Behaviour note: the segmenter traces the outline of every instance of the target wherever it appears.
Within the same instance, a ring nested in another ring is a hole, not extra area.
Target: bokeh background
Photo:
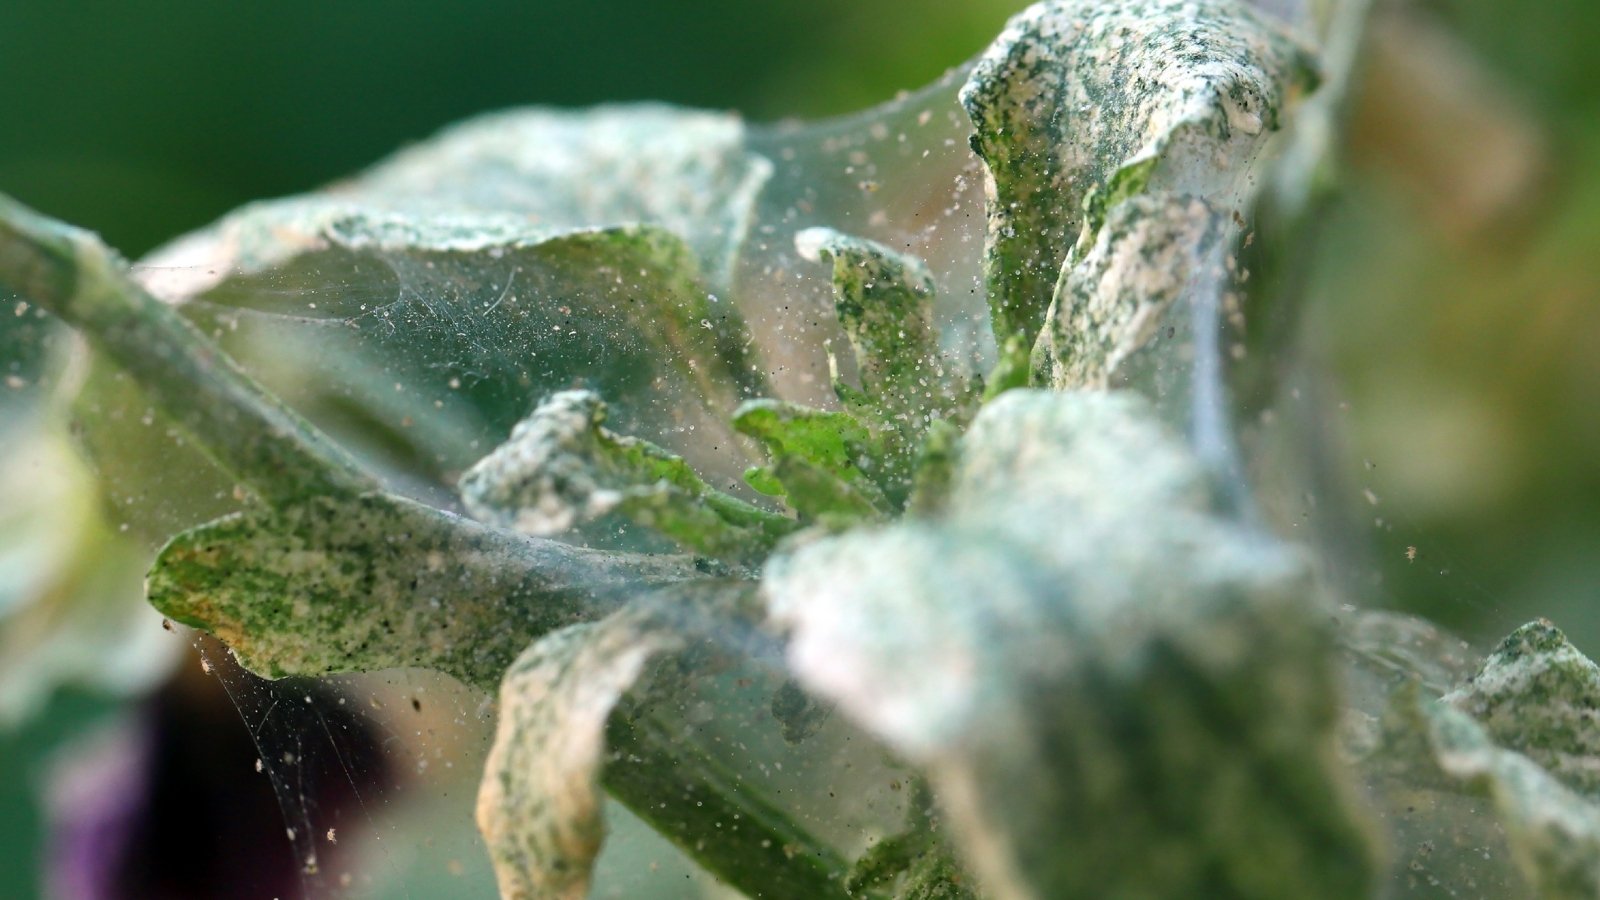
[[[1359,601],[1420,612],[1482,643],[1539,614],[1557,620],[1590,654],[1600,653],[1600,51],[1600,7],[1589,0],[1432,0],[1380,3],[1382,28],[1353,114],[1341,198],[1329,211],[1307,279],[1306,335],[1296,352],[1325,376],[1307,415],[1323,418],[1325,488],[1302,499],[1338,532],[1340,579]],[[845,114],[925,83],[982,49],[1021,0],[770,0],[757,4],[718,0],[460,0],[450,3],[285,0],[240,3],[7,0],[0,4],[0,188],[37,208],[97,230],[132,258],[251,199],[302,191],[340,176],[470,113],[517,104],[579,105],[642,98],[741,111],[755,121]],[[35,897],[41,830],[37,776],[57,747],[118,708],[104,693],[66,689],[28,719],[0,729],[0,896]]]

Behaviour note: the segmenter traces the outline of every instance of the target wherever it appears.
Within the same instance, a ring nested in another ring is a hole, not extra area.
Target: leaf
[[[1569,642],[1564,634],[1547,620],[1539,620],[1520,627],[1491,654],[1476,675],[1442,698],[1444,703],[1472,717],[1483,726],[1491,740],[1504,747],[1523,753],[1567,786],[1591,800],[1600,801],[1600,668]]]
[[[513,243],[532,244],[562,233],[640,224],[657,226],[687,241],[714,282],[724,282],[748,228],[755,200],[772,171],[771,163],[745,147],[746,131],[737,116],[650,104],[624,104],[580,112],[535,108],[499,111],[457,123],[430,140],[408,148],[324,193],[327,202],[312,198],[252,204],[223,220],[214,234],[182,239],[154,262],[172,265],[175,253],[196,253],[198,242],[220,241],[213,249],[229,253],[220,272],[252,273],[282,264],[288,257],[329,243],[357,245],[369,241],[392,247],[484,250]]]
[[[604,835],[600,770],[608,754],[604,732],[613,709],[657,654],[683,646],[680,637],[656,628],[630,607],[599,622],[569,626],[539,639],[511,665],[502,684],[495,740],[488,757],[478,797],[477,820],[487,843],[503,900],[586,899],[591,875]]]
[[[989,169],[989,223],[985,266],[997,342],[1020,332],[1029,345],[1042,326],[1063,261],[1081,230],[1092,236],[1106,213],[1121,200],[1150,190],[1196,194],[1222,209],[1233,205],[1231,195],[1247,182],[1253,162],[1287,105],[1314,82],[1307,54],[1251,6],[1236,0],[1144,0],[1114,4],[1091,0],[1054,0],[1034,5],[1016,17],[980,59],[960,94],[977,130],[972,145]]]
[[[730,621],[743,617],[749,586],[706,584],[645,595],[601,621],[574,625],[542,637],[514,662],[502,684],[496,734],[478,796],[478,814],[504,898],[584,898],[604,833],[599,794],[601,781],[667,837],[694,842],[689,852],[730,884],[781,900],[819,900],[844,896],[836,883],[842,864],[831,852],[803,836],[779,813],[696,752],[685,752],[685,740],[673,738],[654,710],[674,710],[685,702],[676,693],[680,679],[715,669],[713,661],[725,651]],[[672,663],[675,677],[644,678],[655,659]],[[661,754],[663,747],[680,751],[676,759]]]
[[[1498,746],[1485,728],[1463,712],[1444,704],[1430,704],[1422,711],[1439,767],[1447,774],[1466,783],[1492,798],[1514,857],[1541,900],[1593,900],[1600,897],[1600,808],[1569,788],[1526,755]]]
[[[790,631],[789,662],[805,686],[927,771],[964,854],[988,895],[998,898],[1137,896],[1362,897],[1371,885],[1373,858],[1333,754],[1338,694],[1331,642],[1299,556],[1270,538],[1214,516],[1202,467],[1158,422],[1146,402],[1127,394],[1052,394],[1017,389],[983,408],[965,439],[944,515],[808,543],[770,562],[762,585],[771,616]]]
[[[759,490],[781,485],[784,499],[805,518],[840,517],[851,520],[876,518],[892,508],[877,480],[885,472],[881,446],[869,429],[848,413],[818,410],[780,401],[759,398],[742,404],[733,416],[734,429],[761,442],[772,459],[772,465],[758,470],[751,484]]]
[[[223,336],[235,335],[228,347],[278,391],[369,457],[415,459],[405,477],[445,481],[505,435],[527,411],[527,398],[583,384],[611,398],[614,418],[627,432],[650,435],[706,469],[718,459],[698,449],[699,437],[728,435],[726,417],[742,398],[764,392],[765,379],[726,284],[771,163],[746,149],[744,127],[735,117],[649,105],[610,107],[585,114],[521,109],[468,121],[320,194],[253,204],[152,256],[150,264],[212,273],[171,289],[188,314]]]
[[[932,319],[933,277],[922,260],[897,252],[882,244],[825,228],[808,228],[796,234],[796,247],[802,258],[831,263],[837,314],[854,350],[863,391],[881,406],[885,427],[913,436],[922,433],[931,417],[945,414],[952,403]]]
[[[793,520],[765,511],[711,488],[680,457],[644,440],[616,435],[603,427],[607,407],[593,391],[566,391],[551,396],[514,430],[510,439],[466,473],[458,483],[465,505],[476,517],[533,535],[553,536],[613,513],[657,530],[700,552],[731,559],[752,559],[765,554],[777,540],[797,527]]]
[[[1600,668],[1578,651],[1551,623],[1540,619],[1517,630],[1469,677],[1438,701],[1419,675],[1401,675],[1392,691],[1381,746],[1372,758],[1387,769],[1380,784],[1408,837],[1440,846],[1442,859],[1430,863],[1463,869],[1442,883],[1511,892],[1515,886],[1494,884],[1495,870],[1473,850],[1466,868],[1450,852],[1454,846],[1488,848],[1503,839],[1523,879],[1544,899],[1593,900],[1600,896],[1600,807],[1596,791],[1596,690],[1600,683]],[[1424,655],[1423,673],[1438,670],[1438,642],[1426,636],[1411,649]],[[1452,802],[1446,791],[1488,796],[1492,810],[1466,798]],[[1409,651],[1400,658],[1403,668],[1414,669]],[[1445,647],[1449,667],[1454,667],[1454,648]]]
[[[1198,197],[1141,196],[1115,206],[1082,262],[1065,270],[1054,301],[1048,329],[1052,384],[1058,388],[1098,388],[1127,385],[1140,369],[1155,370],[1180,364],[1171,349],[1175,334],[1191,335],[1188,306],[1179,302],[1203,290],[1214,290],[1224,282],[1223,255],[1227,248],[1223,216]]]
[[[176,536],[160,553],[147,578],[149,601],[169,618],[216,634],[249,669],[265,676],[310,675],[416,666],[439,670],[478,687],[493,688],[505,668],[533,638],[566,625],[604,616],[639,588],[705,576],[705,565],[683,557],[610,553],[508,534],[398,497],[372,493],[354,498],[323,497],[277,512],[254,510],[224,518]]]

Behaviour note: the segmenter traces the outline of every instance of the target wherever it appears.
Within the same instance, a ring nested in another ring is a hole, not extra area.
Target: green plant
[[[1547,624],[1519,630],[1472,681],[1426,624],[1371,614],[1340,618],[1307,553],[1256,525],[1228,414],[1218,318],[1246,289],[1239,253],[1253,240],[1246,215],[1271,207],[1270,253],[1294,244],[1330,188],[1332,140],[1365,7],[1350,1],[1294,24],[1320,36],[1321,58],[1267,14],[1234,0],[1054,1],[1023,12],[967,73],[960,94],[989,192],[982,281],[991,335],[985,375],[940,339],[931,268],[884,242],[816,226],[780,234],[831,276],[834,312],[851,354],[831,365],[832,409],[781,400],[732,301],[775,166],[734,118],[653,107],[488,116],[402,154],[335,192],[248,206],[197,240],[223,257],[177,307],[154,298],[95,238],[0,199],[0,282],[74,326],[233,481],[243,510],[171,538],[149,571],[148,597],[169,618],[217,634],[247,667],[272,677],[424,666],[499,695],[498,733],[479,797],[479,817],[505,897],[584,896],[602,837],[602,787],[730,885],[759,897],[1357,897],[1376,893],[1386,859],[1371,807],[1430,804],[1406,829],[1478,839],[1499,821],[1520,876],[1546,896],[1600,897],[1589,716],[1600,673]],[[721,676],[753,662],[772,675],[770,727],[803,744],[835,707],[847,733],[913,770],[903,831],[854,856],[805,825],[684,724],[694,703],[723,696]],[[379,332],[374,342],[331,344],[360,358],[361,397],[308,387],[305,403],[360,447],[356,454],[249,377],[221,347],[239,309],[270,301],[271,277],[359,272],[387,270],[407,301],[343,320]],[[387,381],[449,386],[423,418],[385,408]],[[509,377],[462,386],[461,372],[510,347]],[[460,435],[497,429],[535,406],[487,455]],[[470,520],[426,501],[443,484],[457,491]],[[1493,819],[1449,802],[1474,789],[1492,797]],[[1253,289],[1251,304],[1292,304],[1288,289]],[[741,468],[748,490],[720,484]]]

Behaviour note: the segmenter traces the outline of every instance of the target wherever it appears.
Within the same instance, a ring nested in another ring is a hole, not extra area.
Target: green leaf
[[[1037,4],[1015,17],[977,63],[960,96],[977,130],[972,145],[988,167],[990,196],[986,270],[995,335],[1000,343],[1019,332],[1030,345],[1043,323],[1064,260],[1082,229],[1092,237],[1102,215],[1122,199],[1148,190],[1193,193],[1224,209],[1247,183],[1256,157],[1288,104],[1315,81],[1305,52],[1243,0],[1139,0],[1125,3],[1055,0]]]
[[[797,528],[795,521],[756,507],[709,487],[680,457],[644,440],[620,436],[603,427],[607,407],[593,391],[566,391],[551,396],[514,430],[510,439],[462,476],[459,486],[465,505],[476,517],[533,535],[553,536],[613,513],[655,529],[696,550],[728,559],[753,559],[764,555],[778,539]]]
[[[912,438],[922,433],[931,418],[949,414],[954,402],[951,373],[945,370],[932,320],[933,278],[923,261],[874,241],[855,237],[827,228],[809,228],[795,235],[797,251],[806,259],[831,263],[837,314],[855,353],[861,386],[866,396],[876,401],[884,420],[879,425]]]
[[[1146,196],[1132,198],[1114,207],[1083,261],[1063,271],[1047,326],[1052,384],[1058,388],[1098,388],[1147,381],[1149,371],[1178,365],[1175,336],[1190,336],[1190,309],[1182,301],[1200,291],[1217,291],[1227,278],[1222,259],[1227,248],[1225,218],[1199,197]]]
[[[985,895],[997,898],[1151,896],[1350,898],[1365,895],[1372,884],[1372,852],[1334,755],[1339,689],[1332,645],[1302,559],[1291,549],[1212,513],[1204,469],[1140,398],[1124,394],[1057,394],[1018,390],[1006,393],[981,410],[965,439],[944,515],[808,543],[770,562],[762,585],[771,616],[791,633],[789,663],[806,687],[926,770]]]
[[[742,404],[733,416],[734,429],[761,442],[773,461],[770,466],[758,470],[752,486],[781,486],[785,500],[804,517],[813,520],[830,516],[848,520],[876,518],[892,509],[878,480],[886,473],[882,447],[869,429],[849,413],[818,410],[780,401],[759,398]]]
[[[178,535],[161,551],[146,581],[150,602],[171,619],[217,634],[250,670],[271,678],[419,666],[445,672],[467,683],[492,689],[509,663],[533,638],[568,624],[603,617],[639,588],[704,577],[705,566],[685,557],[608,553],[510,534],[397,497],[371,494],[352,498],[322,497],[276,512],[254,509]]]

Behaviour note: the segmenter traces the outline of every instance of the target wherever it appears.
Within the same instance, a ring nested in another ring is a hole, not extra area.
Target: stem
[[[379,487],[343,449],[255,382],[171,306],[150,295],[131,278],[121,260],[92,233],[49,219],[0,193],[0,285],[60,317],[134,378],[157,406],[187,429],[220,467],[245,483],[273,508],[281,508],[314,496],[333,494],[353,495]]]
[[[754,791],[748,783],[690,743],[672,739],[673,726],[653,712],[632,713],[627,702],[612,716],[606,739],[613,755],[602,774],[602,783],[614,797],[712,873],[749,896],[766,900],[830,900],[848,897],[843,878],[849,864],[829,847],[812,837],[785,813]],[[680,750],[688,750],[696,765],[685,766]]]

